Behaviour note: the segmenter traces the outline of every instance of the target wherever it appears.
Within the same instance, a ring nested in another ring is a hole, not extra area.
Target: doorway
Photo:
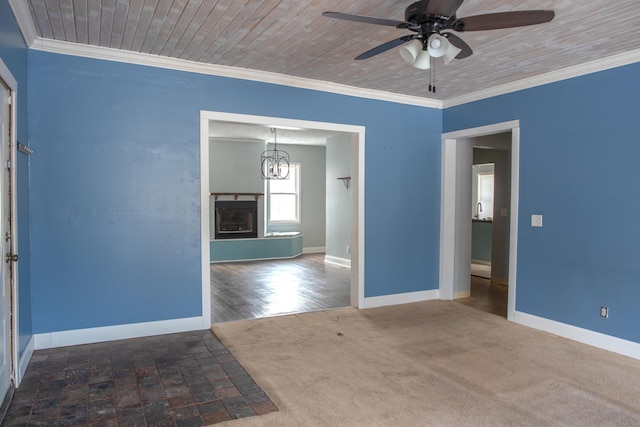
[[[17,97],[16,89],[17,83],[4,63],[0,59],[0,164],[8,166],[3,168],[0,177],[0,235],[4,238],[0,255],[0,273],[2,284],[2,288],[0,292],[0,340],[2,348],[0,352],[0,404],[7,396],[12,387],[19,383],[19,374],[16,369],[17,361],[17,277],[16,261],[17,239],[17,230],[15,218],[16,194],[15,173],[16,121],[15,105]]]
[[[519,120],[443,134],[442,140],[441,247],[440,276],[440,299],[465,298],[471,296],[471,286],[470,282],[471,270],[472,221],[469,220],[469,214],[473,212],[471,187],[472,179],[473,149],[483,147],[478,141],[486,141],[485,137],[503,134],[506,138],[505,142],[509,150],[510,170],[508,174],[509,200],[505,207],[499,206],[495,218],[500,218],[504,228],[502,235],[507,236],[504,246],[497,249],[491,258],[492,268],[491,278],[508,285],[506,317],[511,320],[515,314],[517,242],[519,157]],[[502,260],[503,266],[496,265],[496,259]]]
[[[282,118],[202,111],[201,116],[201,189],[202,241],[203,319],[211,319],[211,297],[210,244],[210,220],[211,209],[209,191],[210,158],[209,153],[209,122],[227,122],[254,125],[265,127],[297,128],[324,131],[340,132],[348,135],[350,139],[351,161],[351,186],[352,190],[350,200],[350,252],[351,266],[349,276],[349,299],[350,305],[358,307],[363,306],[364,296],[364,210],[364,127],[321,122],[314,122]]]

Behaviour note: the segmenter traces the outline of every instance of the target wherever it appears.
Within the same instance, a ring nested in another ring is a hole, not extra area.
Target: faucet
[[[479,219],[479,213],[482,212],[482,206],[481,202],[478,202],[476,208],[476,219]]]

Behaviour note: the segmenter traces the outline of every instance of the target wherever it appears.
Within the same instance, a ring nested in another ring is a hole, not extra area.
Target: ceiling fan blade
[[[527,11],[519,11],[495,13],[472,16],[458,19],[458,21],[464,22],[464,27],[463,31],[478,31],[518,27],[545,23],[550,21],[555,17],[555,12],[551,10],[531,10]]]
[[[426,12],[435,15],[447,17],[450,17],[456,14],[456,12],[463,2],[463,0],[429,0],[426,10]]]
[[[370,58],[374,56],[382,53],[393,48],[401,45],[415,38],[415,36],[411,35],[407,35],[399,38],[395,39],[373,48],[366,52],[354,58],[356,60],[362,60]]]
[[[388,19],[367,16],[342,13],[338,12],[334,12],[328,11],[321,14],[326,17],[350,21],[373,24],[378,25],[390,26],[400,28],[407,28],[412,25],[403,21]]]
[[[452,33],[443,33],[442,35],[446,37],[453,45],[462,51],[455,56],[456,59],[463,59],[472,55],[473,51],[472,49],[466,42],[456,35]]]

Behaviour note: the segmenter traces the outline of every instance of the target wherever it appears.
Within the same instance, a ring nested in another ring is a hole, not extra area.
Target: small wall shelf
[[[350,175],[349,177],[338,177],[337,179],[342,181],[346,188],[348,189],[350,184],[351,179]]]
[[[214,193],[210,192],[209,194],[210,196],[214,196],[214,200],[218,200],[219,195],[220,196],[233,196],[235,201],[236,200],[237,200],[239,196],[250,196],[254,197],[256,201],[260,198],[259,197],[263,195],[265,193],[240,193],[220,192],[216,192]]]

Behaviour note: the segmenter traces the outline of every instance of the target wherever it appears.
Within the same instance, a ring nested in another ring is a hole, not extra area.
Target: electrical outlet
[[[600,316],[604,318],[608,318],[608,307],[604,306],[601,306],[600,311]]]

